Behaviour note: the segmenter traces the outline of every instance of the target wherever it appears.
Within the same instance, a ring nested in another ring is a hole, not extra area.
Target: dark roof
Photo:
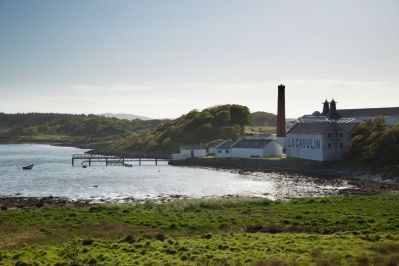
[[[359,123],[357,122],[351,122],[347,123],[338,123],[339,127],[343,129],[343,130],[347,132],[351,132],[356,128]]]
[[[349,132],[353,131],[358,124],[357,122],[340,123],[328,122],[318,122],[314,123],[298,123],[293,126],[287,133],[288,134],[322,134],[328,130],[333,127],[336,127],[347,132]]]
[[[263,148],[273,140],[267,139],[249,139],[243,138],[241,139],[233,145],[230,147],[235,148]]]
[[[225,141],[226,140],[219,140],[217,141],[208,147],[209,148],[215,148],[219,145]]]
[[[313,123],[297,123],[286,133],[289,134],[321,134],[323,133],[331,127],[333,126],[333,123],[329,122],[317,122]]]
[[[345,109],[337,110],[338,114],[340,118],[344,118],[365,117],[369,117],[390,116],[399,116],[399,107],[389,107],[387,108],[375,108],[355,109]]]
[[[230,149],[231,145],[233,142],[232,140],[227,140],[225,141],[221,144],[221,145],[216,148],[218,149]]]

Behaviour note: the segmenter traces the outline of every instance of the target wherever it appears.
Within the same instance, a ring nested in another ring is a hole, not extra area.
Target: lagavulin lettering
[[[312,149],[320,149],[320,139],[304,138],[291,138],[293,139],[289,139],[288,144],[289,147],[303,148]]]

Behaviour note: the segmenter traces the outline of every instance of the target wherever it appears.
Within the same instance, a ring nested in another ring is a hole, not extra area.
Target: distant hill
[[[251,121],[253,126],[276,126],[277,124],[277,115],[271,113],[259,111],[257,112],[255,112],[251,113]]]
[[[101,116],[113,118],[123,119],[130,120],[140,119],[141,120],[152,120],[152,118],[131,114],[119,113],[113,114],[115,113],[104,113],[99,115]]]
[[[153,129],[168,120],[125,120],[95,115],[47,113],[22,113],[12,114],[0,113],[0,142],[5,143],[32,142],[48,142],[61,141],[79,143],[87,143],[111,141],[114,139],[119,139],[125,136],[133,133],[138,134],[144,131]]]

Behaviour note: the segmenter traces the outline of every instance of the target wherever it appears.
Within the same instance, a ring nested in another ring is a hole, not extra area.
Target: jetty
[[[138,164],[136,165],[140,166],[145,162],[154,162],[155,165],[158,165],[159,162],[168,162],[169,160],[170,159],[158,158],[145,158],[129,157],[121,156],[123,157],[115,156],[102,155],[82,154],[73,154],[72,157],[72,166],[76,165],[76,161],[80,161],[80,165],[86,165],[91,166],[93,162],[94,163],[104,163],[106,167],[107,166],[131,166],[133,165],[127,163],[130,162],[137,162]]]

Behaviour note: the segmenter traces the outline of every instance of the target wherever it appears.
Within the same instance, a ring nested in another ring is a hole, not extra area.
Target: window
[[[341,131],[340,135],[341,139],[343,137],[343,133]]]
[[[331,143],[328,143],[328,148],[331,148]]]
[[[218,153],[222,153],[222,150],[218,150]]]
[[[229,153],[229,150],[225,150],[225,153]]]
[[[343,148],[343,144],[341,142],[340,144],[340,148],[342,149]]]
[[[332,134],[330,133],[328,133],[328,137],[331,138]]]

